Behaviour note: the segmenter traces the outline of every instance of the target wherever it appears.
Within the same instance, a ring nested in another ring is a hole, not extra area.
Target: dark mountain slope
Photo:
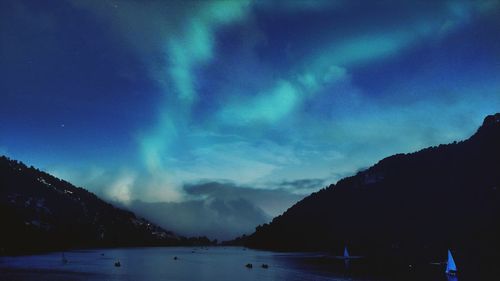
[[[395,155],[382,160],[370,168],[310,195],[267,224],[260,226],[245,242],[250,247],[283,250],[330,250],[339,253],[345,244],[349,245],[354,253],[391,260],[414,262],[443,259],[448,247],[458,254],[458,262],[477,263],[485,260],[484,267],[499,252],[500,241],[500,113],[487,117],[477,132],[466,141],[424,149],[416,153]]]
[[[0,233],[0,254],[5,254],[42,251],[69,248],[160,245],[185,245],[203,241],[196,239],[187,239],[176,235],[159,227],[144,219],[136,217],[133,213],[117,208],[103,201],[93,194],[82,188],[78,188],[65,181],[59,179],[38,170],[2,156],[0,160],[0,221],[2,225]]]

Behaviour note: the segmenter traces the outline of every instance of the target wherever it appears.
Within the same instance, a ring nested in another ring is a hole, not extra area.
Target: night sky
[[[411,152],[430,146],[465,139],[474,133],[486,115],[500,111],[500,1],[213,1],[110,1],[102,0],[34,1],[2,0],[0,4],[0,153],[34,166],[88,189],[106,199],[138,209],[137,202],[161,202],[167,213],[151,208],[140,210],[175,231],[185,234],[206,234],[225,239],[248,231],[283,211],[305,195],[369,166],[390,154]]]

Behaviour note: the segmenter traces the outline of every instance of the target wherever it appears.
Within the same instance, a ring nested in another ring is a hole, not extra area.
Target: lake
[[[61,252],[28,256],[8,257],[0,257],[0,279],[12,281],[19,280],[49,280],[53,281],[66,280],[131,280],[147,280],[151,281],[160,280],[186,281],[201,280],[236,281],[257,280],[261,281],[280,280],[379,280],[381,279],[355,278],[348,277],[347,271],[343,267],[343,261],[313,262],[319,260],[323,260],[324,255],[320,253],[284,253],[254,250],[238,247],[210,247],[206,248],[178,247],[151,247],[149,248],[129,248],[82,250],[65,252],[68,263],[62,263],[62,256]],[[121,267],[115,267],[114,263],[119,259]],[[249,262],[253,265],[252,269],[245,267]],[[446,280],[445,276],[440,276],[437,280]],[[269,268],[263,268],[261,264],[267,264]]]

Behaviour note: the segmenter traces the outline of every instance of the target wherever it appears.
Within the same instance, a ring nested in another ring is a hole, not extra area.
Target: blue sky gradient
[[[291,199],[275,205],[254,195],[245,199],[269,217],[279,214],[293,201],[370,165],[390,154],[411,152],[425,147],[467,138],[474,132],[485,116],[500,111],[500,2],[495,0],[473,1],[115,1],[8,1],[0,2],[0,153],[38,167],[97,193],[105,198],[127,204],[135,200],[150,202],[186,202],[190,200],[215,200],[216,192],[194,196],[185,187],[217,182],[210,186],[256,191],[264,189],[289,194]],[[238,199],[238,192],[231,192],[232,199]]]

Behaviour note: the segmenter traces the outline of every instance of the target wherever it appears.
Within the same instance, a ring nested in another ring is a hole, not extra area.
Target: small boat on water
[[[61,259],[63,264],[69,263],[68,262],[68,260],[65,256],[64,252],[63,251]]]
[[[120,261],[118,259],[114,264],[115,267],[120,267],[121,265]]]
[[[361,256],[354,256],[350,255],[347,247],[348,246],[344,247],[344,252],[342,256],[335,256],[335,258],[340,259],[349,260],[354,259],[358,259],[363,257]]]
[[[455,276],[457,273],[457,268],[454,259],[450,250],[448,250],[448,258],[446,264],[446,268],[445,273],[448,275]]]

